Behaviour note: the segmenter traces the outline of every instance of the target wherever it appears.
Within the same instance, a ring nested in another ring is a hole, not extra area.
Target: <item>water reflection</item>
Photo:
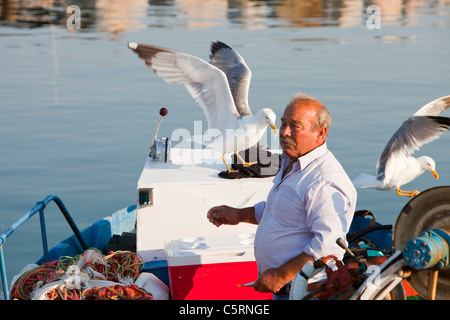
[[[179,27],[192,28],[202,28],[223,25],[227,23],[246,29],[261,29],[275,27],[318,27],[329,26],[346,27],[364,24],[369,14],[365,11],[369,5],[376,5],[380,8],[383,26],[408,26],[417,24],[421,14],[444,14],[443,20],[450,5],[450,0],[335,0],[312,0],[308,1],[286,0],[271,1],[249,0],[112,0],[81,1],[67,0],[56,1],[46,0],[5,0],[0,2],[0,24],[10,26],[28,28],[45,27],[51,25],[66,26],[67,15],[66,8],[71,5],[78,5],[82,11],[81,28],[85,31],[109,32],[115,34],[125,31],[134,31],[150,27],[165,28]],[[437,27],[448,27],[448,19],[438,22]],[[440,11],[446,7],[447,11]]]

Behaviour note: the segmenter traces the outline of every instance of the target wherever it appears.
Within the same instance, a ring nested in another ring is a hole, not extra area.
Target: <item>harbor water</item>
[[[0,234],[48,194],[58,195],[64,202],[79,228],[83,229],[99,219],[136,202],[136,184],[146,159],[161,107],[166,107],[169,112],[160,125],[159,137],[171,137],[179,128],[194,134],[200,123],[202,132],[208,128],[202,111],[183,86],[168,84],[154,74],[127,46],[127,42],[147,43],[182,51],[208,60],[211,41],[220,40],[231,46],[244,57],[252,72],[249,100],[253,110],[270,106],[278,116],[277,124],[291,95],[299,91],[315,96],[329,108],[333,117],[328,146],[340,161],[351,178],[362,172],[375,173],[377,160],[390,137],[404,121],[426,103],[450,93],[450,0],[329,0],[297,1],[216,0],[46,1],[29,1],[6,0],[0,3]],[[9,279],[28,263],[36,261],[42,254],[38,217],[35,217],[7,239],[4,249]],[[423,190],[442,185],[450,185],[450,133],[421,148],[415,155],[428,155],[435,158],[439,181],[427,172],[406,186],[406,190]],[[394,224],[398,214],[409,199],[396,196],[395,191],[386,192],[359,189],[357,209],[373,210],[378,221],[385,224]],[[50,247],[70,235],[70,229],[53,204],[46,209],[48,237]],[[267,142],[272,147],[277,147],[277,141],[267,133]]]

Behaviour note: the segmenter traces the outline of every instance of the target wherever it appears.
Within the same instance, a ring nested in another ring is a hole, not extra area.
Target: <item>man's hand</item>
[[[223,224],[236,225],[241,222],[253,223],[255,224],[257,223],[254,215],[254,208],[250,207],[239,209],[224,205],[216,206],[210,209],[207,213],[207,217],[211,223],[218,227]]]
[[[237,225],[240,221],[239,214],[239,209],[234,208],[224,205],[220,205],[222,206],[216,206],[210,209],[207,213],[207,217],[211,223],[217,226],[218,227],[223,224],[233,225]]]

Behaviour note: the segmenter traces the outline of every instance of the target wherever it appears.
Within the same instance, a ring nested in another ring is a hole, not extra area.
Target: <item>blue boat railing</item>
[[[54,201],[65,218],[84,250],[89,249],[79,230],[63,202],[60,198],[54,195],[49,195],[44,199],[36,203],[36,205],[23,216],[10,226],[5,232],[0,235],[0,266],[1,276],[4,298],[5,300],[9,300],[9,293],[7,281],[5,261],[4,259],[3,248],[7,238],[17,229],[29,219],[37,213],[39,212],[41,232],[43,251],[45,261],[47,261],[48,253],[47,236],[45,224],[44,210],[50,202]]]

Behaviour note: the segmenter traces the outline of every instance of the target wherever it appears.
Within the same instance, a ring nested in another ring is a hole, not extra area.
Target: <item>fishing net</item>
[[[144,263],[142,259],[138,254],[128,251],[112,251],[106,256],[96,249],[89,249],[79,255],[74,257],[63,256],[58,260],[40,265],[25,271],[18,277],[11,289],[11,299],[24,300],[98,300],[154,300],[153,295],[133,284],[138,278]]]

